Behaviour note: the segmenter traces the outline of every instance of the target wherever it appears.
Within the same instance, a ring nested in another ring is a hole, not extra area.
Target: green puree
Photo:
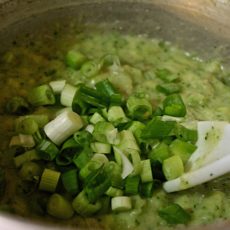
[[[142,36],[130,36],[113,33],[78,33],[71,31],[66,34],[56,32],[52,35],[41,35],[36,38],[32,36],[13,45],[11,49],[0,58],[0,82],[1,86],[0,97],[0,134],[1,138],[0,149],[0,166],[5,170],[6,180],[6,191],[0,198],[1,204],[0,208],[24,216],[48,219],[43,209],[47,201],[47,193],[40,192],[37,194],[33,194],[33,186],[22,181],[15,170],[12,159],[17,154],[13,149],[9,150],[8,145],[10,138],[14,133],[13,123],[15,116],[5,114],[5,103],[14,96],[26,97],[28,90],[37,85],[57,79],[65,79],[73,85],[84,82],[91,86],[102,80],[107,79],[126,97],[135,93],[147,97],[154,108],[171,92],[179,92],[182,97],[187,109],[185,121],[204,120],[221,120],[230,121],[230,88],[224,83],[225,75],[218,61],[212,61],[204,62],[165,42],[146,38]],[[95,217],[109,229],[169,229],[174,227],[168,225],[158,214],[159,209],[171,203],[177,203],[192,215],[189,225],[207,224],[217,219],[230,219],[230,213],[229,174],[216,180],[189,190],[172,194],[166,194],[160,187],[154,191],[152,198],[144,199],[137,196],[132,197],[134,207],[131,211],[104,215],[99,215]],[[83,75],[80,71],[66,66],[65,59],[66,54],[71,48],[83,53],[91,60],[97,60],[106,54],[115,54],[119,57],[121,65],[118,69],[114,68],[111,72],[101,71],[93,73],[89,76]],[[78,216],[63,223],[87,226],[95,223],[93,217],[86,221]],[[56,109],[41,106],[35,113],[47,113],[51,119]]]

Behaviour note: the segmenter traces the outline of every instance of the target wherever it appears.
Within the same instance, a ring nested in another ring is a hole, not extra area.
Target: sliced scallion
[[[184,103],[180,95],[178,94],[173,94],[168,96],[167,96],[163,102],[163,108],[164,114],[171,116],[180,117],[184,117],[186,114],[186,108]]]
[[[141,161],[142,165],[142,170],[140,175],[141,177],[141,181],[144,183],[148,182],[152,182],[153,180],[152,170],[151,167],[151,163],[149,159],[145,159],[147,160],[143,160]]]
[[[67,219],[71,218],[74,214],[74,211],[70,202],[61,195],[56,193],[50,196],[47,205],[47,210],[48,214],[54,217],[61,219]]]
[[[128,176],[125,180],[125,193],[128,195],[134,195],[138,194],[140,181],[140,176]]]
[[[42,167],[38,164],[34,162],[25,162],[22,166],[19,172],[20,177],[24,180],[31,181],[35,180],[34,179],[34,177],[39,176],[37,177],[41,176],[42,172]]]
[[[184,167],[182,159],[177,155],[175,155],[163,161],[163,168],[164,176],[165,176],[167,180],[172,180],[180,176],[184,173]]]
[[[14,158],[14,163],[17,168],[21,167],[23,163],[27,162],[28,161],[38,160],[41,159],[39,155],[35,149],[28,151],[15,157]]]
[[[61,175],[62,183],[66,191],[73,195],[76,195],[79,191],[78,177],[78,173],[76,169],[71,169],[73,170],[70,170],[66,172],[65,172]]]
[[[152,114],[152,106],[148,100],[144,98],[140,98],[132,96],[128,98],[127,103],[127,108],[129,112],[130,116],[131,116],[136,119],[140,120],[144,120],[149,118]]]
[[[98,153],[107,154],[111,153],[111,145],[106,143],[96,142],[92,143],[91,142],[91,146],[90,144],[92,150],[94,151],[92,152]]]
[[[131,198],[127,196],[116,196],[118,197],[113,197],[111,200],[111,205],[112,211],[119,212],[127,211],[132,209],[132,205]]]
[[[60,94],[62,91],[66,83],[66,80],[55,80],[57,81],[53,81],[49,82],[49,84],[55,94]]]
[[[108,110],[108,117],[107,117],[109,122],[110,122],[116,126],[121,123],[124,123],[128,121],[128,119],[125,114],[122,108],[123,107],[117,106],[111,106]]]
[[[59,150],[55,144],[50,141],[46,140],[43,140],[37,147],[37,149],[38,153],[42,160],[43,159],[47,161],[53,161],[59,152]]]
[[[24,119],[20,119],[20,121],[18,120],[17,124],[16,122],[16,126],[15,128],[17,133],[26,134],[31,135],[35,133],[38,129],[39,128],[38,125],[35,120],[29,117],[25,117]]]
[[[61,92],[60,101],[63,106],[71,107],[72,105],[73,100],[76,93],[77,89],[76,87],[71,85],[67,83],[66,83],[64,87]]]
[[[73,49],[73,50],[68,51],[65,58],[66,65],[74,69],[79,69],[83,63],[87,60],[86,56],[81,52]]]
[[[83,127],[83,123],[81,117],[77,114],[73,112],[69,111],[64,113],[63,113],[58,116],[53,120],[49,122],[49,123],[45,125],[44,130],[46,134],[50,139],[53,142],[57,145],[59,145],[69,137],[77,131]]]
[[[55,104],[55,97],[53,92],[50,86],[48,85],[41,85],[31,90],[28,95],[28,100],[32,105],[37,106],[47,105],[51,105]]]
[[[97,212],[101,209],[101,202],[99,201],[94,202],[96,203],[90,203],[86,195],[84,190],[83,190],[75,197],[72,203],[72,206],[73,208],[79,215],[84,216],[89,216]]]
[[[60,172],[45,168],[43,172],[41,178],[39,185],[39,190],[41,190],[51,192],[55,192],[56,188],[58,184],[61,173]]]
[[[119,189],[120,188],[115,188],[111,186],[112,187],[108,187],[110,188],[104,193],[107,195],[111,197],[113,197],[122,196],[123,194],[123,190]]]
[[[31,148],[35,146],[35,143],[32,135],[28,135],[20,134],[17,136],[13,136],[10,141],[9,145],[10,147],[15,146],[19,146]]]

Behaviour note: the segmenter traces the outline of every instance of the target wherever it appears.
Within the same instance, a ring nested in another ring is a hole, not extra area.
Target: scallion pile
[[[28,94],[28,101],[16,99],[8,106],[17,111],[15,103],[21,103],[17,106],[19,111],[25,108],[27,112],[35,110],[40,106],[57,107],[62,109],[52,118],[45,114],[33,113],[17,117],[15,121],[15,130],[17,134],[11,138],[10,146],[22,146],[26,151],[19,155],[14,157],[14,162],[23,180],[27,180],[37,183],[37,189],[49,193],[50,197],[47,206],[47,213],[57,218],[64,219],[70,218],[76,213],[82,216],[88,216],[102,212],[119,212],[131,210],[133,206],[132,201],[132,195],[139,195],[145,198],[149,198],[162,182],[176,178],[183,174],[185,164],[191,154],[196,148],[197,132],[183,126],[178,120],[186,116],[186,109],[183,100],[174,85],[170,86],[164,100],[156,107],[143,95],[136,94],[126,97],[121,94],[108,79],[100,81],[93,85],[82,84],[72,85],[61,79],[34,88]],[[90,77],[97,73],[101,67],[101,63],[89,61],[79,52],[72,51],[67,54],[66,62],[71,68],[79,69],[85,77]],[[188,214],[179,207],[174,205],[160,211],[160,216],[173,222],[167,210],[178,210],[183,224],[189,219]],[[106,56],[103,60],[103,65],[110,65],[117,60],[112,56]],[[160,90],[165,91],[167,86],[162,86]],[[166,73],[159,72],[162,78]],[[28,109],[28,102],[30,105],[34,109]]]

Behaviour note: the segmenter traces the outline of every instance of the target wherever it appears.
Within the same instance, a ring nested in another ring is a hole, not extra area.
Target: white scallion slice
[[[73,111],[71,107],[67,107],[63,108],[59,110],[55,113],[55,117],[59,116],[61,114],[66,112]]]
[[[127,177],[127,176],[133,172],[134,168],[130,161],[129,160],[126,156],[119,148],[115,147],[113,147],[115,154],[118,154],[120,156],[122,165],[122,175],[121,175],[123,179]]]
[[[103,154],[99,153],[95,153],[97,154],[94,154],[91,160],[96,161],[98,161],[100,163],[105,164],[109,162],[108,158]]]
[[[94,151],[92,152],[106,154],[110,154],[111,152],[111,145],[106,143],[94,142],[95,143],[91,143],[91,146],[90,144],[92,150]]]
[[[94,126],[89,124],[89,125],[86,126],[85,130],[92,134],[94,130]]]
[[[63,89],[66,83],[66,80],[58,80],[54,81],[51,81],[49,84],[55,94],[57,94],[61,93],[61,92]]]
[[[57,145],[59,145],[69,137],[77,131],[83,127],[83,122],[80,116],[76,113],[69,111],[61,114],[47,124],[45,125],[44,130],[49,139]]]
[[[24,147],[31,148],[35,146],[35,143],[32,135],[28,135],[20,134],[17,136],[13,136],[10,141],[9,145],[10,147],[15,146],[20,146]]]
[[[132,205],[131,198],[126,196],[116,196],[118,197],[113,197],[111,200],[111,207],[113,211],[118,212],[127,211],[132,209]]]
[[[65,84],[65,85],[62,91],[61,90],[61,94],[60,101],[63,106],[71,107],[72,105],[73,99],[77,90],[77,88],[69,84]]]

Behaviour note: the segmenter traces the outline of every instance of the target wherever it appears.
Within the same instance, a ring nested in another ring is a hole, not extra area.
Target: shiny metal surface
[[[170,41],[191,52],[197,53],[204,58],[210,58],[221,57],[226,67],[230,66],[230,0],[224,0],[138,0],[75,0],[10,0],[0,0],[0,53],[9,46],[11,41],[20,33],[32,30],[36,27],[37,31],[46,25],[47,27],[54,22],[61,22],[63,19],[68,20],[74,17],[78,19],[81,23],[92,24],[101,24],[106,28],[119,30],[125,33],[138,34],[146,34],[153,37]],[[36,229],[52,229],[51,226],[46,227],[36,223],[1,215],[0,218],[0,230],[16,229],[19,230]],[[191,228],[192,229],[212,230],[217,229],[230,229],[230,222],[221,221],[211,226]],[[102,227],[95,225],[91,229],[99,229]],[[80,229],[89,229],[89,225]],[[56,229],[63,229],[61,226]]]

